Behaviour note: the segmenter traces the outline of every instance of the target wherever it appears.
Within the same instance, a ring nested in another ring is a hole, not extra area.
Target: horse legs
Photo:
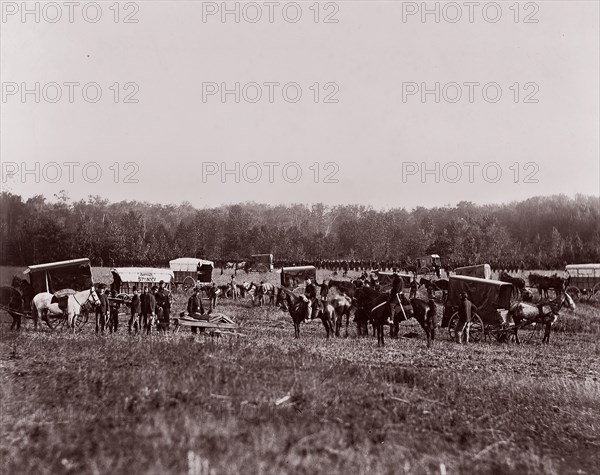
[[[10,313],[12,318],[11,331],[15,330],[18,331],[20,330],[21,322],[21,316],[17,314],[13,313]]]
[[[548,322],[547,324],[546,322],[544,329],[544,333],[542,341],[542,344],[549,344],[549,339],[551,331],[552,323]]]
[[[331,321],[329,317],[323,316],[321,319],[326,331],[326,338],[329,339],[330,335],[330,331],[331,331],[333,335],[333,326],[331,323]]]
[[[384,327],[383,323],[378,323],[376,326],[376,331],[378,343],[378,346],[383,346],[385,345],[384,340]]]

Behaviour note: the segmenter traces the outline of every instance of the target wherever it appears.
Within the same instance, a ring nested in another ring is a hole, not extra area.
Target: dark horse
[[[281,303],[283,297],[287,304],[287,308],[292,318],[295,332],[295,338],[299,338],[300,334],[300,324],[311,319],[311,315],[313,311],[311,303],[306,297],[296,295],[292,292],[284,288],[280,288],[277,297],[277,303]],[[315,313],[315,318],[320,318],[325,328],[327,338],[334,335],[335,330],[330,313],[326,311],[320,306]],[[320,305],[317,301],[316,304]]]
[[[564,280],[555,274],[552,276],[545,276],[538,274],[534,273],[530,273],[528,277],[529,282],[531,286],[536,287],[541,298],[549,299],[549,290],[553,289],[557,297],[563,292],[564,288]]]
[[[28,311],[34,296],[34,291],[32,286],[27,280],[14,276],[11,283],[12,287],[3,287],[1,299],[2,306],[3,305],[10,308],[15,312],[9,312],[13,320],[11,326],[11,330],[15,329],[19,330],[21,325],[22,315]]]
[[[425,285],[426,288],[430,285],[434,286],[434,290],[444,291],[447,292],[449,287],[449,281],[445,279],[433,280],[429,280],[425,278],[421,278],[419,282],[419,287]]]
[[[347,281],[332,280],[328,281],[328,289],[334,288],[340,293],[344,294],[350,298],[350,300],[354,298],[357,287],[355,283]]]
[[[19,330],[21,325],[21,318],[24,308],[24,301],[21,292],[13,287],[3,286],[0,289],[0,304],[12,318],[11,330]]]
[[[358,290],[356,295],[357,305],[357,321],[370,321],[373,325],[374,331],[377,335],[379,346],[384,346],[384,327],[388,322],[388,318],[390,314],[390,307],[388,303],[389,295],[388,293],[379,292],[369,287],[363,287]],[[396,308],[390,332],[391,338],[397,338],[399,333],[399,324],[413,317],[416,319],[427,335],[429,347],[429,341],[434,338],[435,318],[429,318],[434,323],[428,322],[428,303],[423,300],[414,298],[409,300],[402,294],[400,294],[400,303]]]
[[[525,283],[524,279],[518,277],[514,277],[510,276],[507,272],[503,271],[499,274],[499,281],[510,283],[513,287],[512,294],[518,299],[525,288]]]

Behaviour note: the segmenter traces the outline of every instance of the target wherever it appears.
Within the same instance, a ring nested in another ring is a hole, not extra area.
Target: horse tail
[[[37,322],[39,318],[39,315],[36,304],[35,303],[35,299],[32,299],[30,304],[31,310],[32,318],[34,322]]]

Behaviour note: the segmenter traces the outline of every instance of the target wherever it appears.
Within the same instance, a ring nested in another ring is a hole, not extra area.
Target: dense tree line
[[[453,207],[378,210],[362,205],[327,206],[322,204],[278,206],[248,203],[196,210],[191,204],[163,205],[127,201],[112,203],[97,196],[72,203],[63,191],[52,203],[39,195],[24,201],[20,196],[4,192],[0,196],[0,263],[4,265],[25,265],[88,256],[94,265],[113,266],[145,265],[160,266],[177,257],[200,257],[215,260],[240,260],[252,254],[272,252],[279,259],[303,261],[326,259],[396,260],[410,263],[413,258],[430,253],[437,253],[447,260],[469,264],[523,261],[528,268],[561,268],[565,263],[600,262],[600,204],[597,197],[581,196],[570,198],[563,195],[536,198],[500,205],[477,205],[464,201]]]

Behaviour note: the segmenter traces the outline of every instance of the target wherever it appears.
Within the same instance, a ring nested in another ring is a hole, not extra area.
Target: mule
[[[77,318],[81,314],[82,310],[86,311],[90,305],[95,307],[100,304],[99,298],[93,286],[91,289],[66,295],[57,295],[47,292],[43,292],[36,295],[33,299],[31,305],[32,316],[34,323],[34,329],[37,329],[38,320],[40,316],[50,329],[54,328],[48,318],[52,316],[64,318],[66,315],[68,328],[73,329]]]

